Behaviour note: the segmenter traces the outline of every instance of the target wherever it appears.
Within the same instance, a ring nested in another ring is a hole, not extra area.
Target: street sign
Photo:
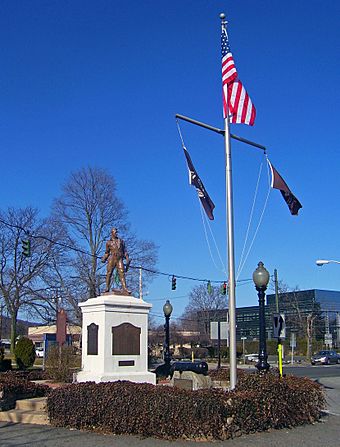
[[[332,334],[330,333],[325,333],[324,338],[324,344],[329,347],[332,348],[333,343],[331,342],[333,342],[332,338]]]
[[[213,340],[218,340],[218,324],[220,324],[220,340],[227,340],[229,339],[228,335],[229,327],[229,323],[227,322],[219,322],[215,321],[217,322],[210,322],[210,338]]]
[[[273,337],[276,338],[286,338],[286,334],[285,317],[283,313],[274,313],[273,316]]]
[[[291,334],[290,341],[290,346],[291,348],[295,348],[296,346],[296,335],[293,331]]]

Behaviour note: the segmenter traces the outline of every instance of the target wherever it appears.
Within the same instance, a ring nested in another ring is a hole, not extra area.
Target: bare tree
[[[313,339],[315,335],[315,324],[316,320],[321,319],[320,305],[315,302],[311,302],[309,296],[306,301],[302,299],[299,293],[299,288],[290,289],[288,285],[281,281],[279,283],[279,299],[289,311],[286,316],[286,323],[290,326],[291,330],[296,331],[298,334],[306,339],[307,347],[306,351],[307,358],[310,358],[312,354],[312,349]]]
[[[149,270],[153,270],[157,255],[157,248],[153,242],[140,240],[130,232],[126,208],[116,194],[116,186],[114,178],[104,169],[87,167],[72,173],[62,188],[62,195],[55,200],[53,208],[55,218],[60,220],[68,229],[73,249],[73,264],[74,274],[77,278],[81,293],[86,293],[86,296],[75,296],[68,287],[69,300],[76,306],[78,302],[86,298],[97,296],[100,292],[100,287],[103,277],[102,270],[103,266],[100,261],[105,248],[105,243],[109,238],[112,227],[117,227],[126,244],[132,263],[127,277],[131,291],[138,291],[138,267],[142,265]],[[142,281],[147,281],[151,276],[152,272],[146,272]]]
[[[10,209],[6,212],[0,212],[0,291],[11,319],[11,348],[14,348],[16,339],[18,314],[20,310],[29,310],[37,316],[41,317],[49,313],[51,306],[46,293],[43,277],[50,267],[50,262],[60,249],[55,243],[58,239],[61,228],[54,226],[50,219],[38,220],[38,210],[28,207],[23,209]],[[22,240],[29,239],[31,244],[31,256],[25,257],[22,252]]]
[[[226,296],[221,293],[220,287],[211,286],[211,288],[204,285],[200,285],[193,288],[189,295],[189,302],[184,311],[183,315],[181,316],[182,326],[187,329],[195,331],[200,330],[204,337],[209,338],[210,326],[210,322],[217,318],[218,310],[226,309],[228,307]]]
[[[58,256],[53,256],[50,262],[50,268],[44,272],[42,278],[43,286],[41,290],[35,291],[35,294],[44,294],[48,299],[51,309],[49,313],[45,316],[40,317],[49,323],[56,322],[57,312],[61,308],[67,311],[67,318],[69,323],[79,324],[81,320],[81,313],[78,305],[79,297],[86,296],[86,290],[82,288],[78,278],[74,276],[73,259],[70,255],[69,242],[66,237],[64,242],[59,243],[65,250],[62,254],[58,253]]]

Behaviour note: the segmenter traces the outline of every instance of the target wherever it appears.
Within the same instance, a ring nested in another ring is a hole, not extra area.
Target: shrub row
[[[235,420],[236,424],[242,426],[242,432],[247,433],[275,428],[291,427],[307,423],[311,423],[319,419],[322,411],[326,408],[326,402],[324,392],[322,386],[308,378],[304,377],[297,377],[289,375],[280,379],[276,372],[271,372],[266,374],[261,375],[257,373],[245,374],[240,378],[235,392],[236,396],[244,396],[243,399],[234,398],[235,416]],[[249,415],[249,413],[257,414],[256,420],[249,418],[242,418],[243,413]],[[251,393],[250,400],[248,398]]]
[[[147,384],[138,384],[124,381],[108,383],[80,383],[53,390],[48,396],[47,406],[50,420],[53,425],[82,429],[94,430],[119,434],[130,434],[171,439],[223,440],[242,434],[274,428],[290,427],[317,420],[325,404],[322,388],[317,384],[306,378],[287,377],[281,379],[270,373],[264,376],[257,374],[244,375],[239,381],[237,389],[231,392],[225,392],[217,389],[190,391]]]
[[[230,369],[227,367],[220,367],[222,368],[218,369],[209,370],[209,373],[208,373],[212,380],[227,381],[231,380],[230,379]],[[238,379],[240,379],[246,374],[247,374],[244,369],[239,369],[238,367],[237,371],[237,375]]]
[[[4,397],[7,393],[15,394],[19,399],[21,396],[38,397],[45,396],[50,387],[40,384],[36,384],[30,381],[26,378],[19,376],[13,372],[0,373],[0,389]]]
[[[32,369],[28,371],[27,378],[29,380],[46,380],[50,378],[46,370],[45,371],[41,369]]]
[[[3,347],[0,342],[0,372],[4,372],[12,369],[12,364],[10,359],[5,359],[5,351],[4,347]]]
[[[12,370],[12,363],[11,359],[3,359],[1,360],[0,361],[0,372],[4,372]]]
[[[34,383],[25,378],[19,376],[13,372],[0,373],[0,411],[3,411],[13,409],[15,406],[16,400],[20,399],[38,397],[46,396],[50,389],[48,386]]]

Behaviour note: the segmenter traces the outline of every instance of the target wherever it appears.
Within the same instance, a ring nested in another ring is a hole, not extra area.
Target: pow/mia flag
[[[205,211],[207,215],[210,220],[214,220],[213,211],[215,206],[205,188],[202,181],[198,175],[194,167],[190,156],[186,148],[183,145],[183,148],[186,159],[189,172],[189,184],[194,186],[197,190],[198,196]]]

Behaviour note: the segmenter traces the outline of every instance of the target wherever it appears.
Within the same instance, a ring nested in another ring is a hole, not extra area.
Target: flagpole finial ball
[[[221,20],[224,20],[226,16],[225,17],[225,13],[220,13],[219,17],[220,17]]]

